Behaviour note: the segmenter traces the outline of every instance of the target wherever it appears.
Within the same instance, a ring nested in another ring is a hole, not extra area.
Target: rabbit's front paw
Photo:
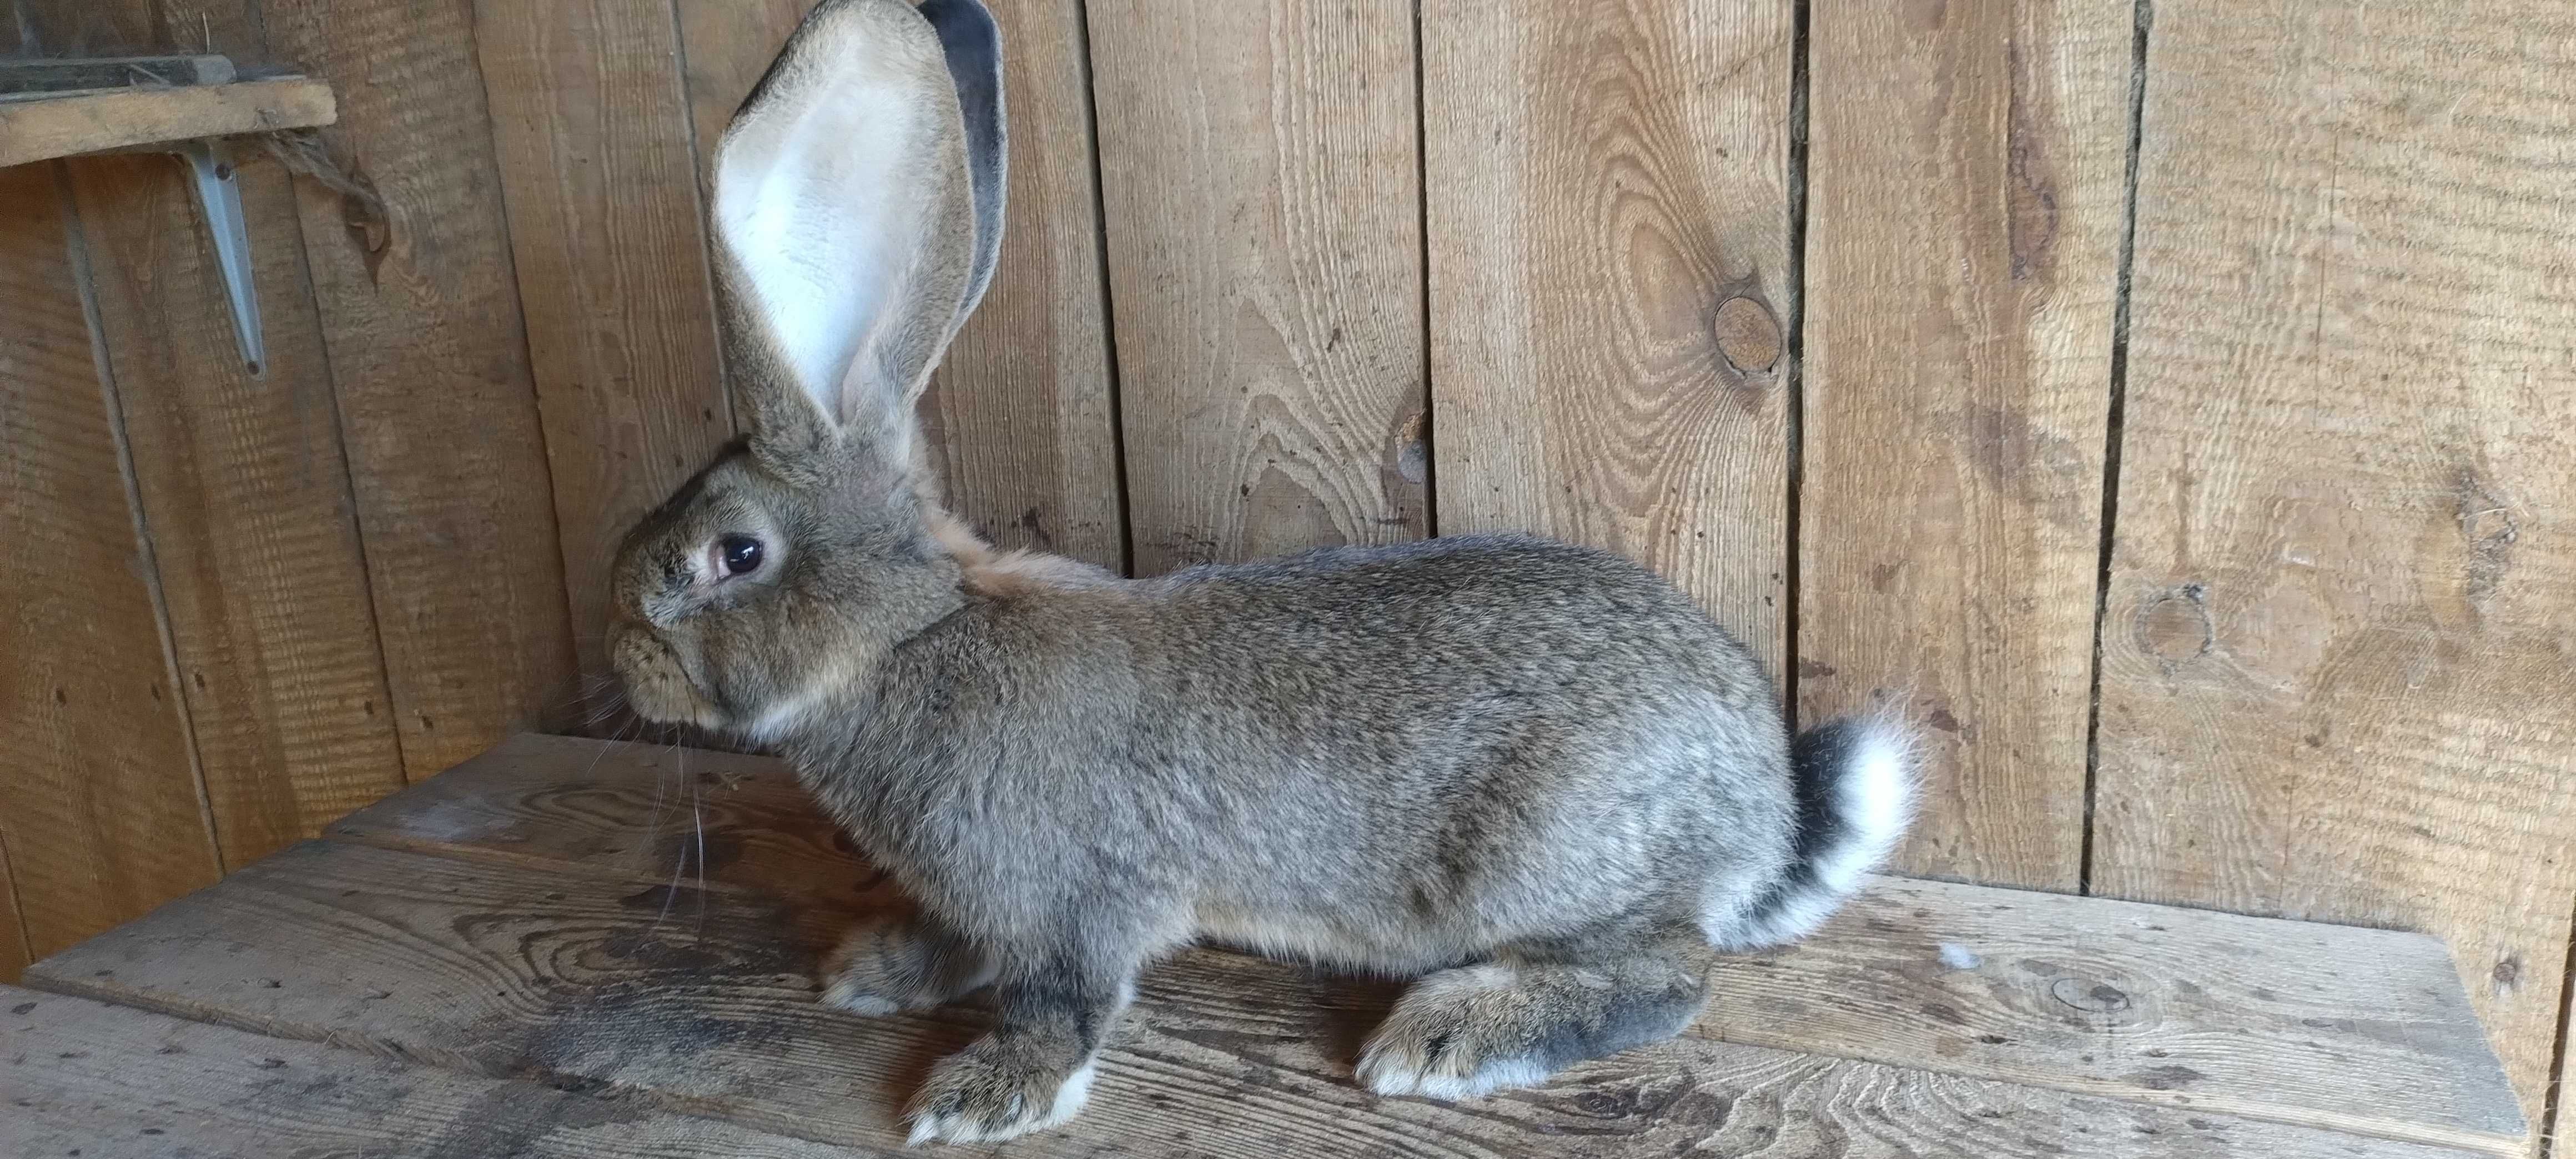
[[[822,1002],[863,1015],[875,1016],[941,1004],[989,982],[991,970],[987,957],[920,917],[882,919],[859,927],[847,935],[824,965]]]
[[[934,1140],[959,1143],[1000,1141],[1065,1122],[1084,1106],[1095,1072],[1089,1061],[1069,1073],[989,1035],[937,1064],[908,1110],[911,1146]]]

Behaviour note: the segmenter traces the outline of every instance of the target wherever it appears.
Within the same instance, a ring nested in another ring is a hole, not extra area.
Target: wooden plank
[[[891,1148],[900,1138],[893,1110],[925,1063],[976,1033],[984,1019],[962,1009],[895,1019],[859,1019],[818,1006],[803,974],[833,930],[831,915],[723,891],[674,901],[665,888],[320,841],[291,850],[29,971],[35,985],[279,1035],[354,1045],[418,1062],[599,1089],[819,1141]],[[1459,1156],[1712,1153],[2028,1156],[2080,1153],[2147,1156],[2460,1156],[2463,1152],[1841,1060],[1686,1038],[1585,1065],[1548,1087],[1462,1106],[1369,1096],[1350,1081],[1346,1058],[1394,997],[1391,985],[1335,983],[1282,964],[1198,951],[1150,972],[1106,1057],[1088,1111],[1049,1137],[1049,1149],[1139,1155],[1305,1153],[1323,1149]]]
[[[2548,1100],[2549,1117],[2544,1125],[2543,1142],[2537,1150],[2543,1156],[2566,1154],[2561,1148],[2571,1141],[2571,1131],[2576,1131],[2576,1110],[2569,1107],[2569,1100],[2564,1097],[2570,1077],[2571,1065],[2562,1053],[2552,1078],[2552,1086],[2559,1096]],[[2559,1031],[2562,1048],[2571,1032],[2576,1032],[2576,1010],[2571,1010]]]
[[[1010,139],[1008,217],[999,263],[989,292],[946,356],[920,408],[929,446],[939,450],[949,506],[1005,547],[1038,547],[1118,569],[1124,563],[1093,156],[1080,7],[1076,0],[1045,0],[995,6],[1003,43]],[[808,0],[678,0],[688,93],[704,182],[716,140],[811,4]]]
[[[313,127],[332,123],[336,116],[333,94],[326,82],[304,77],[284,77],[210,86],[95,91],[0,102],[0,167],[153,143]]]
[[[482,76],[475,58],[471,0],[267,0],[260,12],[271,52],[341,81],[341,120],[314,159],[334,180],[297,182],[297,208],[330,360],[404,768],[415,779],[436,773],[541,720],[569,721],[576,671],[546,453],[510,257]]]
[[[244,864],[403,784],[326,361],[296,232],[290,175],[273,163],[252,161],[237,168],[270,362],[256,374],[246,369],[235,346],[227,298],[182,169],[164,157],[92,159],[71,167],[98,297],[100,327],[130,440],[144,518],[151,531],[213,823],[227,865]]]
[[[2444,937],[2530,1114],[2537,1119],[2549,1075],[2576,878],[2576,798],[2565,793],[2576,715],[2566,610],[2576,606],[2576,445],[2565,420],[2576,382],[2565,227],[2573,211],[2564,144],[2576,130],[2576,93],[2559,81],[2576,49],[2576,14],[2545,0],[2466,6],[2177,0],[2155,6],[2139,177],[2125,445],[2105,619],[2094,886],[2117,896],[2428,929]]]
[[[1087,5],[1092,60],[1135,570],[1152,574],[1190,563],[1263,556],[1320,544],[1401,542],[1429,531],[1413,10],[1400,0],[1199,4],[1098,0]]]
[[[736,1156],[764,1159],[834,1159],[854,1152],[525,1081],[497,1081],[69,997],[0,987],[0,1100],[12,1109],[0,1122],[0,1151],[25,1157],[77,1155],[85,1159],[307,1155],[365,1155],[376,1159],[510,1156],[528,1159],[684,1159]]]
[[[696,144],[695,155],[701,191],[711,190],[715,147],[749,92],[774,61],[786,39],[816,4],[811,0],[673,0],[683,53],[685,98]],[[1005,58],[1019,47],[1014,39],[1004,40]],[[1016,78],[1006,75],[1006,98],[1020,95],[1008,82]],[[1009,112],[1018,113],[1015,99]]]
[[[158,39],[148,19],[138,22],[132,18],[138,13],[120,3],[85,6],[64,0],[9,0],[11,20],[0,22],[0,45],[25,56],[102,57],[154,54],[168,50],[156,48]]]
[[[25,59],[17,56],[15,45],[0,40],[0,50],[12,58],[0,60],[0,95],[65,92],[70,90],[123,88],[133,86],[212,85],[233,82],[237,73],[229,58],[215,54]],[[15,27],[7,34],[14,39]]]
[[[673,13],[667,4],[572,5],[476,0],[473,28],[492,120],[501,187],[551,473],[571,622],[583,671],[602,674],[607,570],[619,539],[635,520],[705,465],[734,432],[718,356],[689,120],[678,69]]]
[[[1789,289],[1787,154],[1792,56],[1792,5],[1785,0],[1649,5],[1607,0],[1534,6],[1493,0],[1429,0],[1422,7],[1431,369],[1441,531],[1532,529],[1631,555],[1678,582],[1776,669],[1784,656],[1787,462]]]
[[[1095,153],[1081,0],[1022,1],[993,6],[1005,44],[1005,79],[1009,121],[1008,224],[993,281],[978,311],[959,332],[922,405],[931,446],[944,449],[943,475],[950,506],[1002,546],[1035,548],[1123,569],[1127,532],[1121,503]]]
[[[884,877],[855,856],[852,844],[827,821],[780,761],[766,757],[523,733],[458,767],[340,820],[326,830],[334,838],[430,852],[491,858],[533,868],[655,880],[682,878],[695,885],[855,904]],[[702,876],[694,855],[702,838],[707,856]]]
[[[111,384],[105,382],[81,296],[85,273],[77,267],[56,165],[0,170],[0,333],[0,534],[0,592],[0,746],[11,766],[0,778],[0,833],[17,892],[10,941],[22,919],[27,953],[47,954],[214,879],[219,872],[158,604],[152,553],[135,513]]]
[[[19,911],[14,875],[10,868],[6,827],[0,825],[0,982],[14,982],[26,964],[32,960],[27,947],[24,924]]]
[[[2080,884],[2100,514],[2132,49],[2129,0],[1994,0],[1940,7],[1826,6],[1812,17],[1799,531],[1799,695],[1802,718],[1813,720],[1862,707],[1894,682],[1910,682],[1935,771],[1901,865],[1905,871],[2073,892]]]
[[[1817,938],[1782,955],[1730,967],[1721,977],[1711,1034],[1736,1041],[1925,1066],[1934,1069],[2512,1156],[2527,1153],[2526,1123],[2440,941],[2425,935],[1933,881],[1880,878]]]
[[[1716,1003],[1697,1033],[1748,1045],[1825,1053],[2019,1084],[2519,1155],[2525,1127],[2440,943],[2422,935],[2268,919],[1989,887],[1883,878],[1814,939],[1784,954],[1731,959],[1719,966]],[[696,840],[691,802],[701,800],[711,888],[840,908],[882,904],[882,876],[860,863],[775,760],[550,737],[523,737],[332,827],[330,837],[497,860],[554,876],[570,869],[652,881],[670,880]]]

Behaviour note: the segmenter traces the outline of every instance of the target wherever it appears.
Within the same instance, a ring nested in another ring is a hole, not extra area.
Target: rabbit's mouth
[[[647,628],[629,623],[614,626],[610,662],[631,708],[639,716],[655,724],[685,724],[720,731],[726,723],[710,699],[698,689],[674,649]]]

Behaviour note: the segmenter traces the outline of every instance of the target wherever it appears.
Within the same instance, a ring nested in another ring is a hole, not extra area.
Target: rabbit
[[[1528,535],[1476,535],[1187,569],[1134,581],[1068,558],[995,550],[944,509],[912,415],[933,366],[990,281],[1002,230],[1006,140],[998,32],[977,0],[822,0],[722,134],[709,206],[721,329],[746,435],[627,533],[611,569],[610,659],[630,706],[645,719],[709,729],[781,755],[824,809],[916,904],[852,932],[825,966],[823,1001],[865,1015],[932,1006],[989,987],[998,1015],[992,1031],[936,1064],[905,1109],[912,1143],[998,1141],[1061,1123],[1083,1106],[1099,1054],[1145,965],[1199,939],[1344,968],[1417,978],[1364,1046],[1355,1077],[1376,1093],[1458,1099],[1541,1081],[1570,1064],[1676,1035],[1703,1008],[1713,956],[1802,938],[1856,890],[1909,824],[1913,727],[1887,712],[1829,723],[1791,739],[1778,694],[1758,660],[1671,584],[1620,556]]]

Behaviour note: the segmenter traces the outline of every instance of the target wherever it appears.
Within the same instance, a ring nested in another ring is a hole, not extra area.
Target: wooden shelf
[[[212,137],[314,127],[334,123],[337,114],[335,97],[326,82],[306,77],[280,77],[210,85],[79,90],[55,93],[13,94],[0,101],[0,167],[61,157]]]
[[[865,1018],[818,1004],[808,973],[842,931],[904,904],[888,877],[861,862],[784,765],[764,758],[523,735],[138,920],[37,962],[0,1006],[0,1083],[18,1098],[0,1122],[0,1154],[129,1153],[136,1137],[222,1154],[359,1149],[395,1156],[512,1152],[555,1157],[741,1154],[838,1159],[907,1155],[895,1111],[933,1060],[971,1038],[972,1014]],[[1727,956],[1713,966],[1714,1004],[1683,1036],[1581,1066],[1543,1087],[1460,1104],[1371,1096],[1353,1081],[1350,1059],[1397,989],[1205,947],[1153,966],[1110,1037],[1090,1108],[1009,1153],[1184,1156],[1350,1152],[1606,1157],[1680,1154],[2061,1155],[2169,1159],[2519,1159],[2531,1150],[2527,1127],[2443,944],[2428,936],[1950,883],[1880,878],[1815,937],[1783,952]],[[672,822],[673,783],[695,795]],[[675,880],[682,847],[704,864]]]

